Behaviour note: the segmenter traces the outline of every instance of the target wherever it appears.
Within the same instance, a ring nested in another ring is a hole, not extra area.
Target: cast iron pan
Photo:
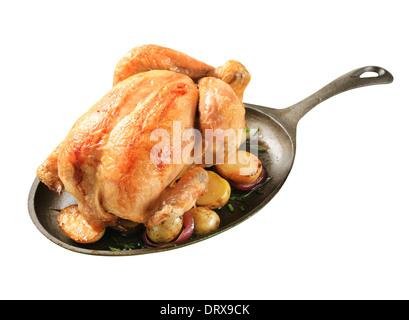
[[[354,70],[340,77],[310,96],[293,106],[283,109],[274,109],[250,104],[246,104],[246,123],[249,128],[259,128],[259,144],[266,151],[258,154],[270,178],[260,189],[239,202],[234,200],[230,202],[234,209],[232,213],[226,206],[218,210],[221,220],[220,229],[208,235],[192,238],[181,244],[170,244],[154,248],[144,246],[139,234],[126,236],[108,228],[102,239],[92,244],[80,244],[73,241],[61,231],[57,223],[58,211],[49,208],[63,208],[76,203],[75,197],[64,191],[60,196],[50,190],[36,178],[29,193],[28,207],[31,218],[35,225],[48,239],[65,248],[79,253],[114,256],[121,255],[134,255],[164,251],[189,245],[216,235],[237,225],[256,213],[268,203],[280,189],[291,170],[294,160],[296,148],[296,129],[298,121],[310,110],[321,102],[337,94],[351,89],[378,84],[387,84],[393,82],[393,76],[385,69],[373,66],[369,66]],[[376,76],[370,77],[363,76],[368,72],[376,73]]]

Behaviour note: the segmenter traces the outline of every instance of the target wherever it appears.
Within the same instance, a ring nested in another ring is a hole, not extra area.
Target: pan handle
[[[392,74],[383,68],[375,66],[368,66],[356,69],[338,78],[305,99],[285,109],[281,109],[281,115],[286,122],[291,126],[295,128],[299,120],[309,111],[315,106],[329,98],[345,91],[365,86],[381,84],[388,84],[393,82],[393,78]],[[375,72],[377,76],[371,76],[365,77],[365,73]]]

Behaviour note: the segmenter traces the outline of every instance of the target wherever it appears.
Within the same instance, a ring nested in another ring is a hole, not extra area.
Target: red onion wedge
[[[145,228],[142,233],[142,239],[145,243],[146,244],[151,247],[158,247],[162,244],[157,244],[150,241],[147,235],[146,230]]]
[[[253,189],[261,184],[266,180],[267,176],[266,170],[263,167],[259,177],[256,180],[256,181],[250,184],[242,184],[230,181],[229,182],[232,187],[238,190],[245,191],[249,191]]]
[[[146,228],[142,233],[142,239],[148,246],[155,247],[159,247],[164,245],[171,244],[181,243],[186,241],[190,238],[193,233],[194,229],[194,221],[193,216],[190,211],[188,211],[183,214],[183,222],[184,226],[180,234],[177,239],[169,243],[158,244],[151,241],[149,239],[146,233]]]
[[[174,241],[171,243],[180,243],[185,241],[189,239],[193,233],[194,229],[194,221],[192,213],[190,211],[186,211],[183,216],[184,222],[184,227],[178,238]]]

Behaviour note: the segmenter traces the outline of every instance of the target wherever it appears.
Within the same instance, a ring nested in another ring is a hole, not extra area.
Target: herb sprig
[[[109,249],[112,251],[125,251],[139,249],[145,248],[147,247],[146,245],[139,242],[135,242],[137,243],[126,243],[122,244],[122,248],[120,248],[109,246]]]
[[[268,177],[264,182],[250,191],[244,194],[237,192],[232,192],[230,198],[230,200],[242,200],[246,198],[255,192],[256,193],[260,194],[264,193],[259,189],[262,187],[273,177]]]

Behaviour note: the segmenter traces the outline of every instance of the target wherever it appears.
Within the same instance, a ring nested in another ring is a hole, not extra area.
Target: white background
[[[0,7],[0,27],[2,47],[0,51],[1,137],[1,165],[0,298],[5,299],[394,299],[409,299],[409,219],[408,188],[409,175],[408,126],[409,51],[407,45],[408,19],[404,1],[202,1],[2,1]],[[277,196],[259,213],[236,228],[198,244],[158,254],[124,257],[104,257],[79,254],[61,248],[44,237],[31,222],[27,208],[27,198],[37,167],[65,136],[75,120],[111,88],[114,65],[131,47],[152,43],[174,48],[217,67],[229,59],[240,60],[253,75],[243,101],[278,108],[286,107],[302,99],[337,77],[353,69],[368,65],[379,65],[391,71],[396,79],[393,84],[356,89],[332,98],[314,109],[298,125],[296,160],[290,176]]]

